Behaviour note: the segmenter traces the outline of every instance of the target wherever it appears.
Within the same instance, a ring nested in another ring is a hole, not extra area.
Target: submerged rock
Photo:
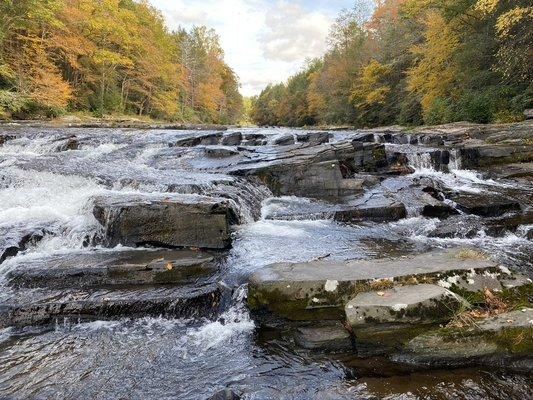
[[[94,199],[94,216],[104,226],[107,245],[112,246],[119,244],[127,246],[136,246],[144,244],[153,244],[171,247],[193,247],[219,249],[227,248],[231,243],[229,225],[238,219],[228,200],[203,196],[174,194],[168,194],[156,195],[132,195],[102,196]]]

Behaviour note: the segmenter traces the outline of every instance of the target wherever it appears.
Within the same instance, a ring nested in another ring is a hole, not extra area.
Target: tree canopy
[[[195,122],[230,123],[238,121],[242,117],[243,107],[237,76],[224,60],[218,37],[215,32],[204,27],[195,27],[190,31],[180,30],[173,32],[168,30],[160,13],[145,0],[0,0],[0,117],[38,115],[49,116],[68,111],[89,111],[99,115],[118,113],[134,114],[169,120]]]
[[[479,122],[513,121],[521,118],[524,109],[533,107],[533,7],[529,0],[376,0],[373,13],[365,12],[362,1],[357,2],[353,8],[342,12],[333,27],[328,41],[329,50],[321,59],[315,60],[285,83],[267,86],[260,95],[253,99],[252,118],[259,125],[277,125],[300,126],[314,124],[348,124],[357,126],[436,124],[464,120]]]

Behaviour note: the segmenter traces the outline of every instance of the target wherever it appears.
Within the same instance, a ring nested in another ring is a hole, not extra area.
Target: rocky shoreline
[[[410,129],[397,127],[352,131],[275,131],[220,129],[197,132],[148,131],[141,139],[133,126],[109,137],[95,128],[2,125],[0,148],[14,153],[37,142],[42,149],[11,161],[0,177],[0,188],[11,188],[20,174],[56,174],[90,183],[90,193],[81,207],[83,227],[68,228],[68,221],[0,222],[0,260],[3,290],[0,309],[0,328],[51,325],[62,319],[78,321],[155,316],[217,319],[224,311],[236,287],[226,282],[224,271],[231,267],[236,230],[258,221],[330,221],[364,233],[362,239],[381,244],[364,230],[392,226],[401,231],[412,219],[425,218],[424,233],[428,238],[468,240],[482,233],[493,239],[511,234],[531,240],[533,232],[533,121],[504,125],[449,124],[445,126]],[[450,368],[475,365],[492,365],[520,372],[533,372],[533,272],[530,259],[517,258],[505,263],[471,244],[454,242],[437,249],[424,245],[407,252],[398,250],[359,259],[345,259],[329,252],[308,261],[267,263],[244,277],[248,287],[247,305],[259,331],[273,331],[296,346],[317,353],[332,353],[354,358],[384,357],[394,364],[413,367]],[[32,256],[40,246],[60,237],[79,241],[69,252]],[[488,181],[491,190],[480,189]]]

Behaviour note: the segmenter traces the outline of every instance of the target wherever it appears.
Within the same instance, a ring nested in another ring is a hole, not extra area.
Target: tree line
[[[368,12],[361,1],[352,9],[343,11],[332,28],[328,41],[329,51],[321,58],[309,61],[304,69],[281,84],[268,85],[253,101],[251,117],[259,125],[278,125],[293,126],[339,124],[361,126],[438,124],[464,120],[482,123],[515,121],[523,118],[523,109],[533,108],[533,7],[530,0],[377,0],[373,12]]]
[[[223,60],[223,52],[215,31],[202,27],[196,27],[189,31],[182,29],[172,32],[167,29],[161,14],[144,0],[0,0],[0,118],[19,118],[57,115],[69,111],[86,111],[101,116],[108,114],[133,114],[174,121],[219,123],[224,124],[237,122],[243,114],[243,100],[240,94],[237,76]]]

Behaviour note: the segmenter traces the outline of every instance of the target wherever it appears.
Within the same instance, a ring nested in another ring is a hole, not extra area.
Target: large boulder
[[[521,207],[519,202],[501,195],[490,193],[456,193],[449,196],[453,203],[454,201],[456,208],[465,213],[488,217],[500,216],[509,212],[521,211]]]
[[[121,195],[101,196],[94,199],[94,208],[93,213],[97,220],[104,226],[107,245],[112,246],[119,244],[127,246],[136,246],[146,244],[151,244],[169,247],[193,247],[217,249],[227,248],[231,243],[229,225],[237,220],[236,215],[228,201],[224,199],[195,195],[170,194],[166,195]]]
[[[392,259],[360,260],[346,262],[336,261],[314,261],[306,263],[280,263],[269,265],[257,271],[250,277],[248,302],[251,309],[260,317],[262,313],[272,314],[291,320],[326,320],[337,319],[342,320],[345,316],[344,305],[359,293],[372,291],[384,281],[387,285],[423,283],[441,283],[447,287],[447,277],[453,277],[453,281],[473,271],[477,273],[492,272],[496,278],[499,274],[497,264],[485,258],[464,258],[458,249],[444,251],[438,251]]]
[[[260,180],[276,195],[293,195],[312,198],[331,200],[346,196],[352,196],[360,193],[359,188],[354,189],[353,184],[358,172],[374,172],[381,168],[386,168],[388,163],[384,147],[378,144],[354,143],[350,141],[317,145],[301,144],[290,146],[269,147],[263,150],[243,154],[242,160],[222,169],[225,172],[240,176],[255,176]]]
[[[284,146],[291,145],[295,143],[294,135],[290,134],[284,134],[282,135],[277,137],[273,140],[273,144],[276,145]]]
[[[473,169],[495,165],[507,164],[523,162],[533,162],[533,151],[532,146],[526,143],[506,144],[493,144],[484,142],[480,143],[477,142],[466,146],[459,151],[461,158],[461,167],[465,169]]]

